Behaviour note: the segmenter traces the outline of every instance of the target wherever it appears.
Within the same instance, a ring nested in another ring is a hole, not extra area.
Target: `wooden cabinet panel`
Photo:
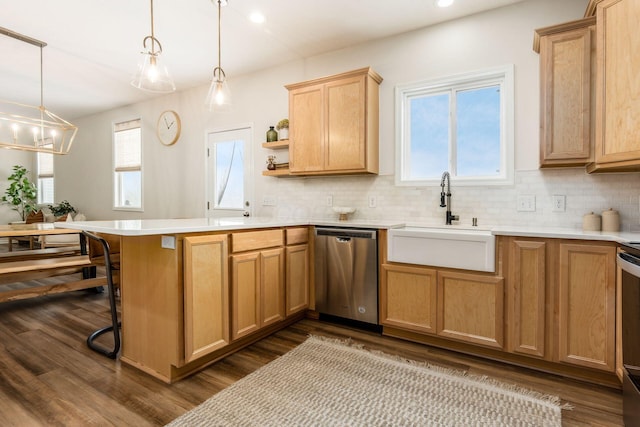
[[[309,305],[309,294],[310,296],[309,283],[310,272],[309,269],[310,257],[308,244],[292,246],[286,247],[286,277],[285,281],[286,285],[286,317],[303,310],[307,309]]]
[[[286,245],[294,245],[298,244],[307,243],[309,239],[309,228],[305,227],[299,227],[295,228],[288,228],[285,230],[286,238]]]
[[[354,77],[327,84],[326,89],[327,144],[325,170],[357,170],[366,168],[365,147],[365,102],[365,77]]]
[[[559,361],[613,372],[615,368],[615,245],[574,244],[564,243],[560,245],[559,306]]]
[[[232,276],[231,274],[232,292],[232,339],[236,339],[249,334],[258,330],[260,326],[260,311],[259,313],[261,295],[260,282],[260,252],[251,252],[238,255],[232,255],[231,260]]]
[[[284,268],[284,248],[276,248],[269,250],[265,250],[260,253],[261,298],[260,317],[260,328],[284,319],[285,315],[285,291]]]
[[[506,325],[509,335],[508,351],[539,357],[545,357],[546,321],[546,307],[547,301],[546,288],[547,278],[546,269],[547,243],[539,240],[521,240],[514,238],[509,240],[509,279],[507,292],[508,298],[508,315]]]
[[[325,135],[324,116],[325,112],[324,105],[324,85],[313,85],[312,86],[291,90],[289,96],[290,139],[289,154],[289,168],[292,173],[315,172],[324,170]]]
[[[184,299],[185,347],[185,361],[189,362],[226,346],[229,342],[229,326],[228,319],[229,295],[227,251],[227,235],[208,235],[204,236],[184,237]]]
[[[438,271],[438,310],[437,335],[497,348],[503,348],[503,338],[504,310],[503,306],[504,294],[504,281],[501,277],[444,271]]]
[[[381,268],[380,293],[380,323],[385,326],[397,327],[413,331],[432,334],[436,334],[436,307],[437,301],[436,294],[437,270],[420,267],[413,267],[383,264]]]
[[[592,136],[592,127],[595,98],[595,80],[591,71],[595,66],[595,45],[592,40],[595,25],[594,18],[580,21],[583,28],[575,28],[579,25],[575,21],[568,26],[572,29],[563,31],[563,25],[540,30],[540,69],[541,87],[540,118],[541,122],[540,163],[541,167],[560,166],[583,166],[593,161]]]
[[[284,235],[282,229],[274,229],[272,230],[267,230],[251,231],[235,233],[231,234],[232,248],[232,252],[234,253],[260,249],[281,246],[284,244]]]
[[[597,27],[596,31],[597,43],[596,104],[595,166],[588,171],[595,172],[602,170],[640,170],[640,87],[637,76],[640,71],[640,55],[635,54],[640,51],[640,34],[637,30],[637,26],[640,21],[640,4],[633,0],[605,0],[597,4]]]
[[[281,320],[285,318],[284,285],[284,248],[275,248],[256,252],[250,252],[231,256],[232,274],[231,278],[232,298],[232,339],[234,340],[250,334],[264,327]]]

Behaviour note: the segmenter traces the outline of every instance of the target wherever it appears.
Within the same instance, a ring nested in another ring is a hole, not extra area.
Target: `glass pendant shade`
[[[145,91],[162,93],[173,92],[176,88],[173,80],[166,67],[162,62],[160,57],[160,53],[146,52],[142,52],[137,71],[133,77],[131,84],[137,88]]]
[[[207,95],[205,102],[209,110],[210,111],[223,110],[227,108],[231,105],[231,97],[230,93],[224,72],[221,68],[217,67],[214,70],[214,76]]]

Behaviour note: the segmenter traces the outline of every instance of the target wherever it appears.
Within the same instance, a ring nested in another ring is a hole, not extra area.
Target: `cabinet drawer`
[[[308,228],[304,227],[298,228],[292,228],[286,229],[286,245],[292,245],[299,244],[308,242]]]
[[[232,253],[254,250],[279,246],[283,246],[284,242],[284,234],[282,229],[278,229],[276,230],[265,230],[237,233],[233,233],[231,236],[231,248]]]

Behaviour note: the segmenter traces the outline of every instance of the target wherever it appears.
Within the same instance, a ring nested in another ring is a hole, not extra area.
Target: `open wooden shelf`
[[[281,140],[274,142],[266,142],[262,143],[262,147],[269,149],[284,149],[289,147],[289,141],[290,140],[286,139],[285,140]]]
[[[291,175],[289,169],[278,169],[274,170],[266,170],[262,172],[263,177],[264,176],[287,176]]]

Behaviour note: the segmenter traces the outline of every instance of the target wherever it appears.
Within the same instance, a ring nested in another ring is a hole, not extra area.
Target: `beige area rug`
[[[460,372],[434,367],[363,349],[352,343],[312,336],[299,346],[218,393],[197,407],[174,420],[169,426],[442,426],[561,426],[561,407],[558,397],[543,395],[511,385],[506,385],[484,377],[473,377]]]

